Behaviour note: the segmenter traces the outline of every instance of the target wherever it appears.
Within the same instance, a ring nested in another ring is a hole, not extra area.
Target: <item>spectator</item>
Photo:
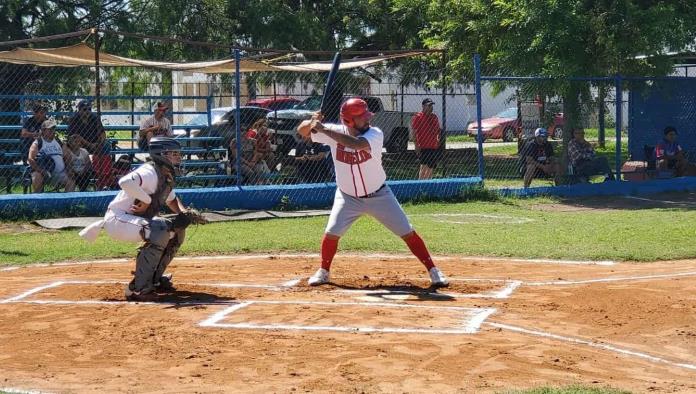
[[[523,176],[525,189],[530,186],[533,177],[549,176],[553,176],[555,184],[560,184],[560,166],[553,156],[554,155],[553,148],[547,139],[549,134],[545,128],[537,128],[534,133],[534,138],[526,142],[520,154],[520,172]]]
[[[113,175],[113,165],[110,150],[109,142],[106,138],[106,133],[103,125],[99,117],[91,111],[91,103],[87,100],[81,100],[78,104],[77,109],[77,113],[70,118],[68,124],[68,136],[75,135],[81,147],[86,149],[92,156],[92,165],[97,177],[97,189],[101,190],[115,187],[115,179]]]
[[[420,163],[419,174],[419,179],[431,179],[433,171],[436,167],[441,155],[439,150],[440,146],[440,136],[441,130],[438,118],[433,112],[433,108],[434,102],[429,98],[422,100],[422,111],[415,114],[412,119],[411,124],[415,137],[415,150]]]
[[[263,160],[270,169],[275,168],[276,162],[270,140],[270,136],[268,132],[268,128],[266,124],[266,119],[263,118],[254,123],[253,132],[253,136],[249,138],[255,139],[255,161]]]
[[[330,154],[330,146],[311,141],[311,136],[303,137],[298,133],[298,137],[302,140],[296,145],[295,164],[297,174],[303,183],[314,183],[331,181],[333,177],[332,164],[332,160]]]
[[[662,171],[672,171],[674,175],[678,177],[687,175],[691,176],[696,175],[696,167],[688,162],[681,146],[677,141],[678,135],[676,128],[672,126],[667,126],[664,130],[664,136],[662,141],[656,145],[655,152],[658,169]]]
[[[596,156],[594,149],[590,143],[584,139],[584,129],[576,128],[571,131],[571,140],[568,145],[568,159],[576,175],[583,177],[588,177],[594,175],[605,175],[607,180],[615,180],[614,175],[609,165],[607,158],[602,156]]]
[[[38,104],[33,107],[33,114],[31,117],[27,118],[23,125],[20,133],[21,145],[22,162],[26,164],[30,147],[35,140],[40,136],[41,127],[42,123],[46,120],[47,108],[40,104]]]
[[[67,169],[69,177],[73,179],[77,188],[81,191],[86,191],[92,178],[94,177],[94,173],[90,159],[89,153],[86,149],[81,147],[80,140],[78,136],[74,134],[68,137],[67,143],[68,149],[64,150],[66,161],[70,163],[68,170]]]
[[[254,124],[247,130],[246,134],[247,138],[256,138],[257,133],[259,128],[266,126],[266,120],[265,118],[261,118],[254,122]]]
[[[165,116],[168,109],[168,107],[165,103],[157,102],[154,108],[153,116],[142,121],[140,125],[138,147],[145,152],[148,148],[148,144],[151,138],[155,136],[168,137],[173,137],[174,135],[170,120]]]
[[[241,162],[240,164],[242,176],[245,183],[257,184],[262,182],[262,176],[271,172],[263,160],[259,160],[255,152],[256,139],[249,138],[245,135],[242,135],[241,150]],[[229,149],[229,155],[231,168],[234,173],[236,170],[236,160],[237,154],[236,137],[230,142]]]
[[[55,136],[56,121],[52,118],[44,121],[41,127],[41,135],[31,145],[28,156],[28,162],[32,169],[32,188],[35,193],[43,192],[44,184],[49,183],[59,187],[64,186],[66,191],[70,192],[74,190],[74,182],[68,175],[64,158],[66,148],[63,145]]]

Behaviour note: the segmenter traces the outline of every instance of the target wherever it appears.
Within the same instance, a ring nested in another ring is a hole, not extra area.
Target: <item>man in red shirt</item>
[[[414,115],[411,123],[412,129],[415,135],[415,150],[420,162],[419,179],[430,179],[440,157],[440,126],[438,118],[433,112],[433,101],[429,98],[422,100],[422,111]]]

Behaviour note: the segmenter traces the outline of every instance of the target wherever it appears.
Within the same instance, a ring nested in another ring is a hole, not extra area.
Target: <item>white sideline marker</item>
[[[466,282],[471,281],[482,282],[503,282],[507,284],[501,289],[481,293],[466,293],[444,292],[434,292],[430,291],[420,292],[415,292],[404,290],[392,290],[376,288],[374,289],[342,289],[334,290],[343,293],[380,296],[391,295],[415,295],[422,294],[436,298],[475,298],[504,299],[509,298],[514,291],[524,283],[522,281],[514,280],[497,280],[475,279],[457,279],[449,278],[450,281],[457,281]],[[405,280],[414,280],[412,277]],[[376,279],[377,277],[372,277]]]
[[[48,394],[48,392],[43,392],[35,390],[27,390],[14,388],[6,387],[0,387],[0,392],[15,394]]]
[[[416,333],[439,334],[472,334],[478,332],[482,323],[497,310],[493,308],[478,308],[434,306],[386,303],[334,302],[292,301],[245,301],[241,303],[225,308],[198,324],[202,327],[208,327],[232,329],[267,330],[323,331],[374,333]],[[239,310],[255,304],[317,305],[337,307],[342,306],[382,307],[393,308],[415,308],[437,310],[447,310],[466,313],[470,314],[462,327],[445,329],[418,328],[354,326],[324,326],[276,324],[234,323],[219,323],[227,316]]]
[[[572,343],[610,351],[624,355],[633,356],[653,362],[660,363],[696,371],[696,365],[692,364],[671,361],[660,357],[632,350],[617,347],[612,345],[589,340],[563,336],[538,330],[534,330],[495,322],[487,322],[484,324],[494,327],[515,332]]]
[[[570,285],[613,282],[624,281],[636,281],[654,279],[674,278],[681,277],[696,276],[696,271],[692,271],[690,272],[648,275],[640,276],[618,277],[611,277],[595,279],[579,280],[565,280],[553,281],[531,282],[525,282],[522,284],[529,286],[541,286],[564,285]]]

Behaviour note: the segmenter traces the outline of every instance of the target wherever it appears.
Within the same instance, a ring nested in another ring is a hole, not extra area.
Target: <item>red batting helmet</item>
[[[361,118],[365,119],[369,121],[374,114],[369,111],[367,103],[363,100],[359,98],[351,98],[343,103],[340,109],[340,115],[342,122],[346,125],[350,127],[355,127],[354,118]]]

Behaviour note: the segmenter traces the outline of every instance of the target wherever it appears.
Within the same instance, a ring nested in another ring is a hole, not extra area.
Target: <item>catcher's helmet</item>
[[[342,122],[346,125],[350,127],[355,127],[354,118],[363,118],[367,120],[370,120],[374,114],[369,111],[368,104],[363,100],[359,98],[351,98],[342,104],[340,111],[340,115]]]
[[[172,138],[166,137],[154,137],[150,139],[148,146],[150,155],[160,155],[165,152],[174,151],[181,151],[181,146],[179,142]]]

